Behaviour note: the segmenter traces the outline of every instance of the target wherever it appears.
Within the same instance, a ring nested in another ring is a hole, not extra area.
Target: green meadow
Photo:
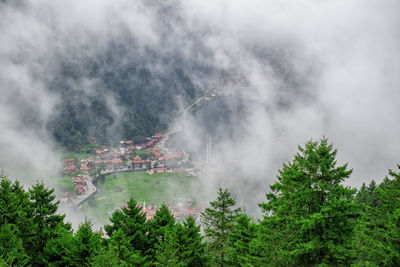
[[[202,187],[197,177],[190,176],[185,173],[164,173],[151,175],[141,170],[141,172],[129,172],[107,175],[103,181],[99,180],[97,185],[99,192],[82,205],[81,210],[90,217],[92,217],[103,220],[108,218],[112,211],[118,208],[132,196],[140,203],[144,202],[159,205],[163,202],[174,201],[185,202],[188,197],[192,197],[196,204],[198,203],[194,195],[198,195],[199,191]]]

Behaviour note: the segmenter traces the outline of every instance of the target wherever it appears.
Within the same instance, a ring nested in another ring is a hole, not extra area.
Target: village
[[[160,133],[156,133],[144,143],[136,144],[132,141],[127,141],[123,140],[119,142],[119,147],[100,146],[94,151],[93,155],[79,161],[73,158],[63,159],[64,175],[71,177],[71,184],[73,182],[74,192],[64,192],[64,198],[61,199],[61,203],[73,205],[78,208],[86,201],[98,192],[96,185],[98,179],[107,175],[122,172],[127,172],[144,171],[151,175],[155,175],[163,173],[179,173],[184,172],[192,176],[197,176],[197,171],[193,166],[189,158],[189,154],[184,151],[180,151],[174,148],[170,148],[165,145],[167,137]],[[192,199],[188,198],[186,203],[182,203],[174,201],[168,201],[167,204],[171,211],[177,219],[182,219],[187,216],[191,215],[197,218],[200,208],[194,207]],[[154,216],[157,206],[153,204],[140,204],[146,214],[147,219],[151,219]]]
[[[172,201],[167,201],[165,204],[168,206],[170,210],[172,215],[174,216],[176,220],[184,220],[186,217],[191,216],[198,219],[200,213],[201,207],[192,205],[194,204],[192,198],[188,198],[186,202],[187,203]],[[157,206],[158,205],[142,203],[144,204],[138,203],[137,207],[141,208],[144,214],[145,212],[146,216],[146,220],[150,220],[154,217],[156,212],[159,207]],[[123,203],[122,206],[123,207],[127,208],[127,203]]]

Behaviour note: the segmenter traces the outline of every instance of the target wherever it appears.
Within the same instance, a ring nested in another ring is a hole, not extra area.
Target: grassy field
[[[60,191],[61,192],[70,192],[74,191],[74,185],[73,185],[71,177],[67,176],[61,178],[59,178],[58,187],[57,187]]]
[[[194,189],[198,193],[200,186],[198,178],[189,176],[184,173],[167,173],[150,175],[145,172],[130,172],[126,173],[120,173],[106,176],[105,180],[97,182],[100,192],[82,206],[82,211],[86,213],[88,216],[97,218],[102,220],[108,218],[112,210],[118,208],[132,196],[140,203],[144,202],[159,205],[163,202],[172,201],[178,201],[185,202],[188,197],[192,197],[196,203],[196,200],[193,196]]]

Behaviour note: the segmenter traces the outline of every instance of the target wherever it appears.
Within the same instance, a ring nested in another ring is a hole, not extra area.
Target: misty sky
[[[400,2],[395,0],[380,1],[364,0],[332,1],[300,0],[294,1],[248,1],[234,0],[194,1],[70,0],[0,1],[0,167],[10,174],[30,182],[36,179],[50,177],[59,167],[59,156],[55,151],[56,145],[46,126],[61,98],[59,93],[51,88],[51,81],[64,61],[79,63],[100,55],[114,42],[123,43],[127,40],[135,40],[135,53],[145,59],[149,48],[164,54],[177,53],[186,62],[191,62],[194,70],[188,69],[188,75],[205,90],[218,77],[196,73],[195,66],[210,67],[240,78],[241,83],[228,85],[238,87],[247,103],[245,115],[233,125],[232,131],[240,133],[240,141],[228,139],[215,145],[216,156],[222,159],[227,154],[240,157],[241,176],[221,181],[212,172],[205,178],[205,184],[227,186],[238,194],[243,190],[249,194],[258,187],[257,195],[262,196],[284,162],[292,158],[299,144],[325,136],[339,149],[338,158],[341,163],[348,162],[354,172],[348,184],[359,186],[362,181],[380,180],[400,162],[400,124],[397,119],[400,111]],[[87,95],[95,95],[104,92],[103,86],[89,76],[74,83],[73,87]],[[201,130],[192,118],[185,118],[178,122],[187,127],[186,138],[198,141]],[[108,106],[118,115],[119,110],[110,91],[105,98]],[[162,63],[147,62],[154,72],[164,72]],[[194,148],[199,147],[199,153],[203,153],[200,144],[193,143]]]

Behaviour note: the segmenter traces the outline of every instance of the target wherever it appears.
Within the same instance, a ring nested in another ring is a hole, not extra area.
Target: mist
[[[339,164],[347,163],[355,170],[347,183],[356,187],[373,179],[380,181],[400,160],[400,126],[395,115],[400,114],[400,3],[396,1],[256,1],[155,1],[102,0],[98,1],[65,1],[0,1],[0,119],[0,166],[10,175],[28,184],[38,179],[50,182],[59,169],[60,148],[49,129],[49,125],[57,120],[57,115],[66,98],[71,106],[85,105],[92,98],[98,98],[104,102],[111,119],[102,121],[105,139],[120,139],[120,124],[127,109],[119,104],[120,100],[102,79],[88,71],[88,66],[96,65],[97,73],[114,72],[113,63],[145,66],[154,76],[169,76],[171,68],[179,66],[196,89],[206,95],[216,96],[191,115],[182,111],[188,104],[184,96],[177,94],[175,100],[182,114],[175,118],[162,118],[171,128],[182,127],[178,142],[202,162],[206,154],[205,145],[208,139],[212,140],[212,158],[200,178],[210,194],[204,198],[213,198],[218,187],[228,187],[241,204],[251,211],[257,209],[256,203],[263,201],[269,185],[275,181],[278,168],[293,158],[298,146],[309,140],[327,136],[338,150]],[[156,79],[147,82],[156,84],[160,90],[172,90]],[[65,65],[74,67],[67,74],[75,79],[65,78]],[[96,133],[99,128],[91,127],[88,132]],[[111,64],[109,57],[115,58]]]

